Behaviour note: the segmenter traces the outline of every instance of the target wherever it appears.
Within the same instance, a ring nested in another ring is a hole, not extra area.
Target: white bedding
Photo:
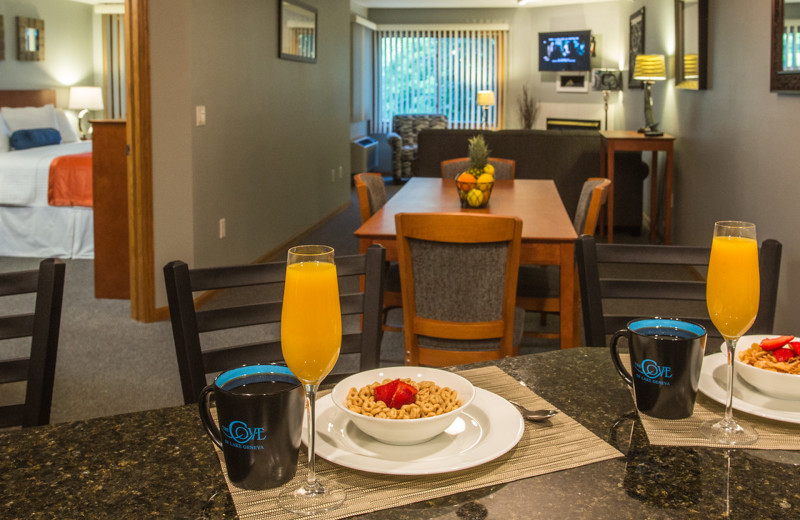
[[[0,256],[43,258],[48,257],[71,258],[94,258],[93,231],[93,209],[84,207],[49,206],[47,200],[50,161],[57,156],[91,152],[91,140],[43,147],[0,153]]]

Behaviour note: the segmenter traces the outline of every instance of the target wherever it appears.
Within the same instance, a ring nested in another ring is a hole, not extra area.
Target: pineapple
[[[468,149],[468,153],[470,161],[470,171],[474,171],[478,173],[478,175],[483,172],[486,166],[490,151],[482,135],[477,135],[468,140],[469,144]]]

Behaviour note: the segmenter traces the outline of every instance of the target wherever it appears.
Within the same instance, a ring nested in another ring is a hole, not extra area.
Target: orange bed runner
[[[62,156],[55,158],[50,165],[48,192],[48,203],[52,206],[78,206],[93,207],[92,180],[92,152],[86,153]]]

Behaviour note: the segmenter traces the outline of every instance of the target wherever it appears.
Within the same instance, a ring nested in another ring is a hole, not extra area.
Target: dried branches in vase
[[[518,98],[518,107],[519,113],[524,129],[532,129],[533,127],[537,109],[536,99],[529,94],[527,85],[523,85],[522,89],[522,93]]]

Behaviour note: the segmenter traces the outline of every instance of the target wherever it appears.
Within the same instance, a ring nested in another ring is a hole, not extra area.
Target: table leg
[[[671,224],[672,202],[673,169],[673,150],[671,148],[667,150],[665,178],[665,224],[664,243],[668,245],[671,244]]]
[[[609,141],[606,141],[605,152],[606,150],[606,168],[605,175],[611,182],[608,190],[607,204],[607,209],[608,243],[613,243],[614,219],[614,170],[615,166],[614,161],[615,152],[614,148]]]
[[[574,253],[575,243],[567,243],[560,246],[561,261],[560,266],[560,333],[561,349],[579,346],[578,298],[578,288],[577,271],[575,267]]]
[[[651,170],[651,195],[650,206],[651,204],[650,213],[650,242],[654,241],[657,225],[658,211],[658,199],[657,195],[658,191],[658,151],[652,151]]]

